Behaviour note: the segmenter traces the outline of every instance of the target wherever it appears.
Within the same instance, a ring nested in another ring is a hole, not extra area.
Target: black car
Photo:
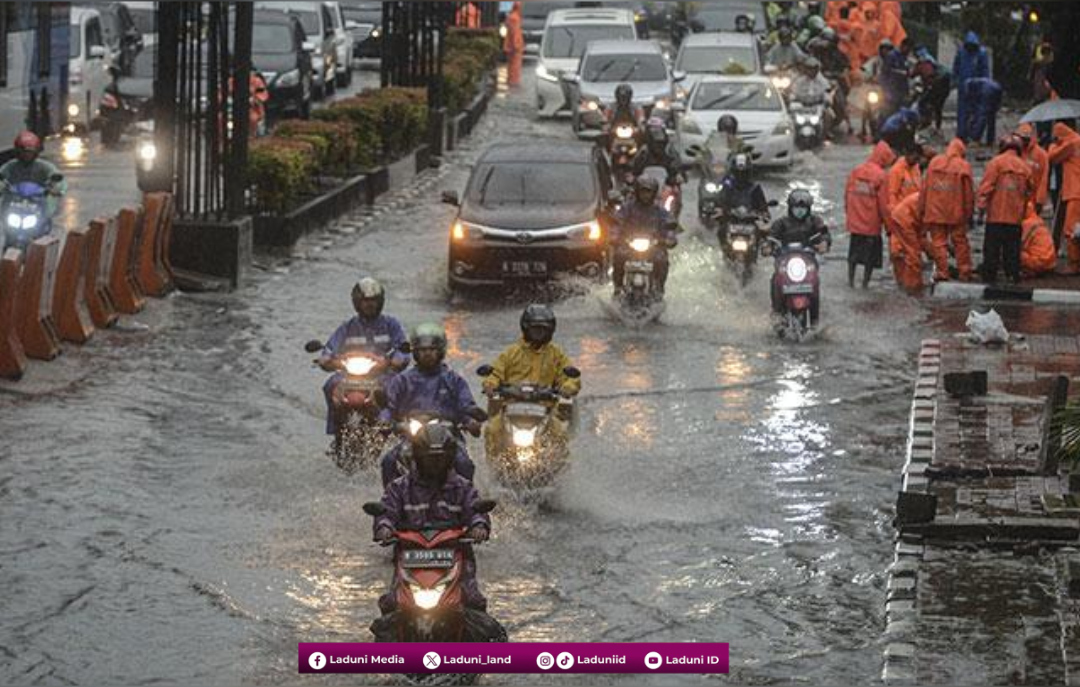
[[[354,41],[353,59],[377,59],[381,58],[382,42],[382,2],[366,0],[343,0],[340,4],[346,23],[346,29],[352,33]]]
[[[568,274],[601,280],[606,273],[608,195],[612,187],[610,170],[600,148],[582,143],[551,140],[521,144],[495,144],[486,149],[474,166],[461,201],[453,191],[444,193],[443,200],[460,208],[450,228],[448,282],[451,289],[472,286],[498,285],[531,280],[537,281]]]
[[[290,113],[306,119],[310,114],[312,95],[312,70],[311,51],[313,46],[308,42],[299,20],[291,14],[269,10],[259,10],[254,13],[252,53],[253,66],[261,73],[267,84],[270,97],[267,103],[267,115],[273,116]]]

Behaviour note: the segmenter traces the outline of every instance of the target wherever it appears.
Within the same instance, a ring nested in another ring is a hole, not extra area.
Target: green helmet
[[[440,362],[445,355],[447,348],[447,337],[444,329],[440,324],[429,322],[418,324],[414,329],[410,341],[414,358],[416,358],[417,349],[428,348],[436,348],[439,352],[439,356]]]
[[[822,17],[817,15],[812,15],[807,19],[806,26],[811,35],[816,35],[825,29],[826,23]]]

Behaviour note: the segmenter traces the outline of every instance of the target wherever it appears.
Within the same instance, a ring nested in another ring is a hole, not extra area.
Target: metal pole
[[[250,87],[253,23],[253,11],[251,3],[237,3],[236,8],[234,63],[235,93],[233,103],[234,130],[231,140],[231,169],[225,174],[226,184],[232,182],[232,188],[227,187],[226,194],[227,209],[231,219],[244,214],[246,182],[244,171],[246,169],[249,135]]]
[[[176,194],[181,189],[177,188],[175,172],[176,158],[176,141],[178,34],[181,5],[174,3],[159,3],[157,11],[157,24],[159,32],[159,42],[157,48],[157,70],[155,76],[153,113],[155,129],[154,137],[157,156],[155,163],[155,173],[170,174],[169,186]],[[183,197],[177,197],[177,207],[182,208]]]

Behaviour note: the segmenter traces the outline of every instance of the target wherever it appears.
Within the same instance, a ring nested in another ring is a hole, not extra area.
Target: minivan
[[[313,47],[311,54],[313,81],[313,88],[316,99],[321,99],[334,92],[336,86],[337,60],[335,40],[336,36],[330,6],[321,2],[290,2],[260,2],[255,5],[257,9],[285,11],[299,19],[307,38]]]

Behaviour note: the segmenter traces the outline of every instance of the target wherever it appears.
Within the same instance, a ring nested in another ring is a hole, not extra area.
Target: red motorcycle
[[[823,251],[826,245],[820,241],[822,234],[815,234],[807,245],[792,243],[785,245],[770,237],[762,250],[763,255],[775,255],[775,269],[771,285],[772,308],[780,317],[777,327],[780,336],[800,342],[809,337],[818,321],[820,305],[820,286],[818,252]]]

